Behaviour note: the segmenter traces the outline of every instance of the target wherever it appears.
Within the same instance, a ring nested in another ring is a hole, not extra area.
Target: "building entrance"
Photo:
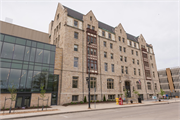
[[[130,98],[131,96],[130,83],[131,82],[127,81],[125,83],[125,87],[127,91],[127,97]]]
[[[16,106],[17,107],[30,107],[31,94],[19,93],[18,95],[17,93]]]

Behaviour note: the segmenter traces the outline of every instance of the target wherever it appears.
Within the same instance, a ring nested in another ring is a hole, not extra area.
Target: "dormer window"
[[[105,31],[102,31],[102,36],[105,36]]]
[[[111,39],[111,34],[109,32],[109,39]]]
[[[90,16],[90,20],[92,21],[92,16]]]
[[[74,20],[74,26],[77,27],[78,27],[78,21]]]
[[[122,33],[121,29],[120,28],[120,33]]]
[[[59,18],[59,13],[57,16],[57,21]]]

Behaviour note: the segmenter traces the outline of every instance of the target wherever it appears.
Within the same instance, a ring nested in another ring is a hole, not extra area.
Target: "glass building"
[[[56,47],[53,45],[36,41],[17,37],[4,34],[0,34],[0,71],[1,75],[0,80],[1,89],[1,93],[9,93],[8,88],[14,86],[17,90],[16,108],[17,107],[30,106],[31,96],[32,93],[40,93],[40,86],[43,85],[45,90],[46,90],[46,93],[52,93],[51,101],[51,105],[56,105],[57,103],[58,80],[58,75],[54,75],[54,71],[55,51]]]

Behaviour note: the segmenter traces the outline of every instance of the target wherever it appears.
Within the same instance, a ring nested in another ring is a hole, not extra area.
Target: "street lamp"
[[[90,104],[90,61],[88,61],[88,78],[89,82],[88,80],[89,93],[88,95],[89,107],[87,108],[91,109]],[[90,42],[87,44],[90,45],[92,43]]]

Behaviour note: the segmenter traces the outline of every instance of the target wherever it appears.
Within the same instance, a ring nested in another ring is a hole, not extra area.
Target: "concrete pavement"
[[[114,109],[122,108],[137,107],[144,106],[159,105],[172,103],[176,102],[180,102],[179,98],[178,100],[174,101],[176,100],[170,100],[161,102],[149,101],[143,101],[142,104],[138,104],[122,105],[117,105],[114,103],[105,103],[99,104],[101,103],[96,104],[96,108],[95,108],[93,103],[91,103],[91,109],[88,109],[88,105],[87,104],[85,105],[81,104],[83,105],[71,105],[66,107],[64,106],[52,106],[51,110],[56,109],[57,109],[57,111],[53,111],[39,112],[32,113],[16,114],[6,115],[0,116],[1,119],[7,119],[24,118],[40,116],[45,116],[49,115],[62,114],[73,113],[80,112],[95,111],[99,110]],[[27,111],[29,110],[25,110],[23,111]],[[2,111],[0,112],[1,114],[2,112]],[[33,111],[32,109],[31,111]]]

